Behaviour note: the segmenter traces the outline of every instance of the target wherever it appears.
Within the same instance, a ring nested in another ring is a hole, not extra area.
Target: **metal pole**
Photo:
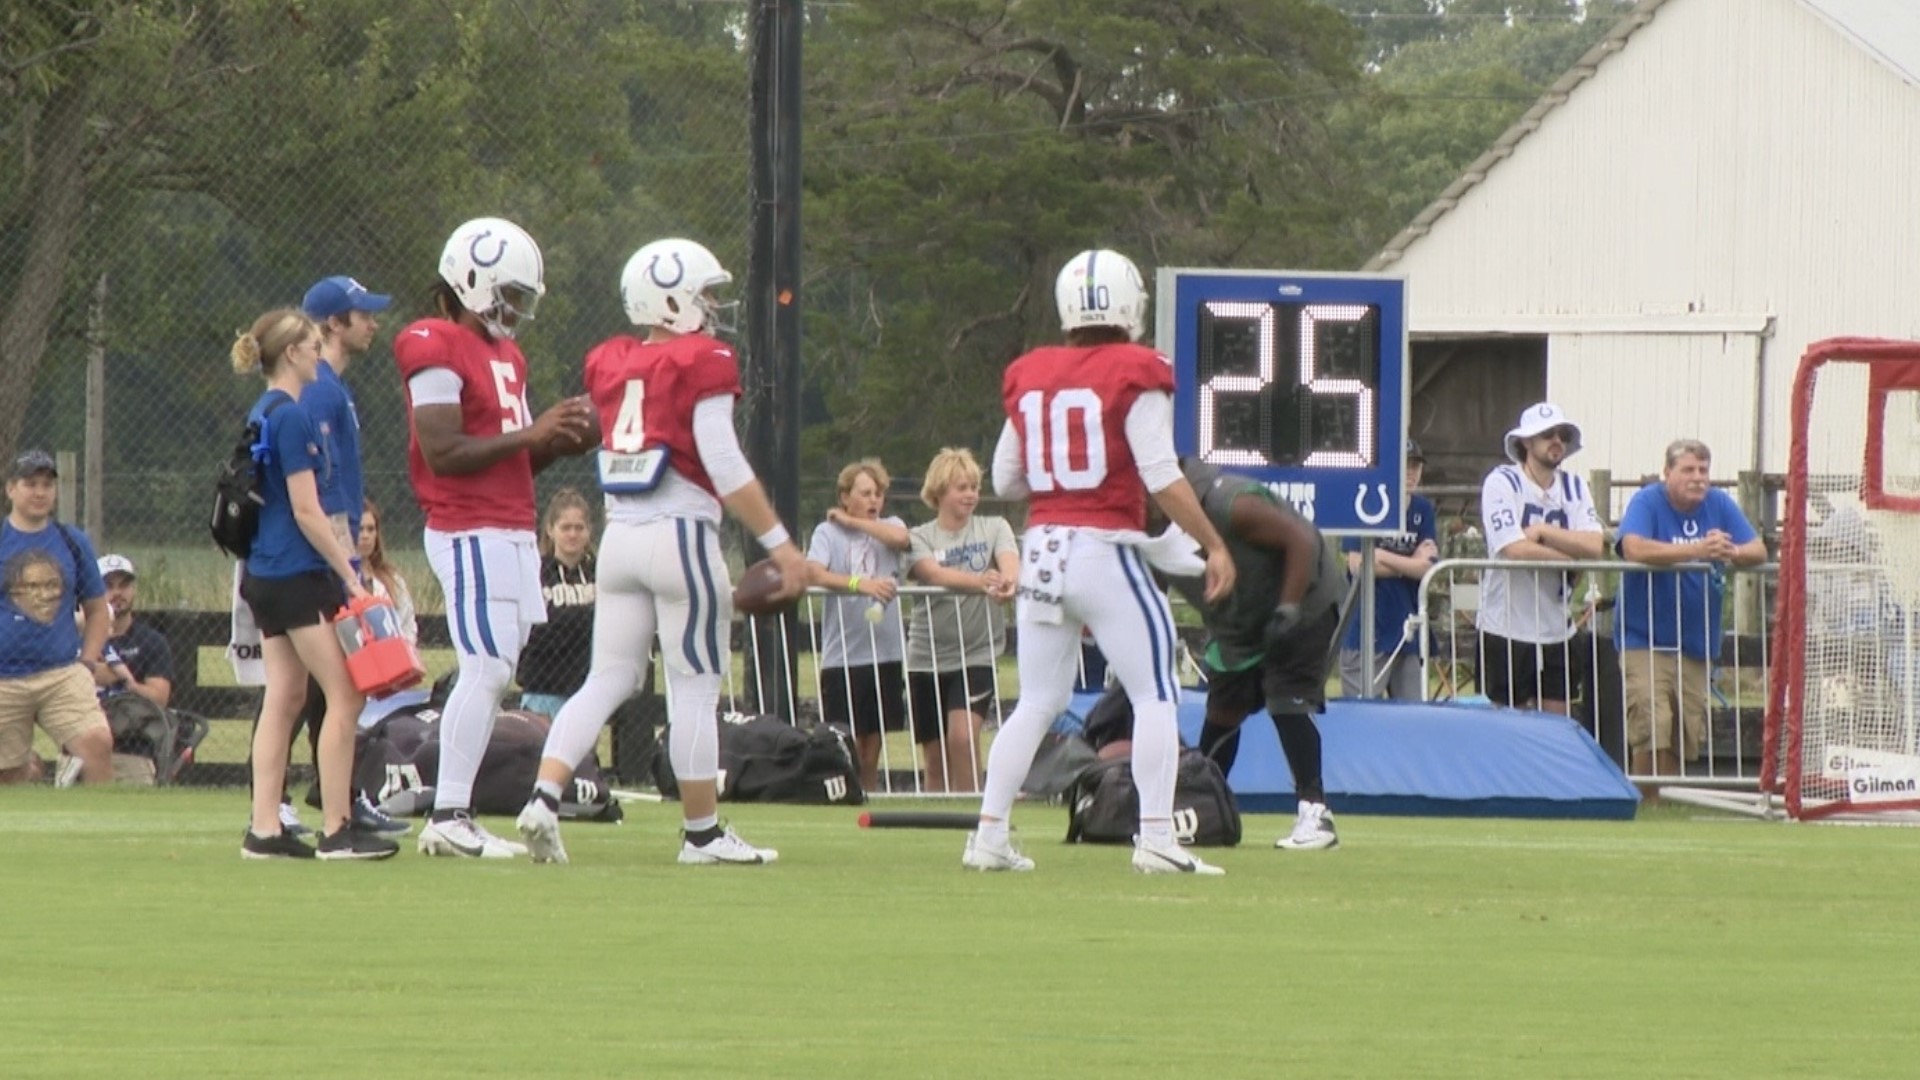
[[[89,311],[83,468],[84,472],[82,525],[102,551],[111,546],[105,533],[103,486],[104,478],[105,374],[105,309],[108,292],[108,275],[103,272],[98,278]]]
[[[745,388],[748,405],[746,451],[783,522],[792,530],[799,530],[800,179],[800,132],[802,0],[762,0],[754,9],[750,33],[751,55],[753,229],[747,289],[748,333]],[[797,640],[794,625],[784,635],[764,626],[750,645],[749,691],[758,688],[758,710],[793,720],[793,659],[782,640]]]

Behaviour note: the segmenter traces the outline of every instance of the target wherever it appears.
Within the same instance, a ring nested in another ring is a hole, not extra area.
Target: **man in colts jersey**
[[[736,440],[732,406],[742,390],[734,350],[706,332],[720,311],[710,291],[733,280],[708,249],[687,239],[666,239],[643,246],[626,264],[620,283],[628,319],[646,336],[619,335],[594,348],[586,358],[585,381],[603,431],[599,463],[607,520],[600,556],[590,675],[556,716],[545,746],[537,782],[517,825],[535,862],[567,862],[556,813],[565,788],[614,710],[642,686],[655,637],[667,672],[670,759],[680,788],[684,834],[677,861],[694,865],[766,865],[778,859],[776,850],[753,847],[717,819],[718,703],[730,660],[731,584],[718,536],[723,506],[745,524],[783,572],[782,598],[796,596],[808,582],[807,563],[776,514]]]
[[[1140,799],[1140,829],[1131,865],[1145,873],[1224,873],[1183,849],[1172,832],[1172,811],[1178,750],[1174,628],[1166,596],[1155,587],[1142,551],[1148,496],[1205,551],[1206,597],[1214,601],[1230,592],[1236,577],[1231,557],[1178,466],[1171,438],[1172,371],[1165,357],[1135,343],[1143,331],[1148,296],[1137,267],[1115,251],[1095,250],[1076,255],[1058,275],[1055,298],[1068,343],[1033,350],[1011,364],[1002,383],[1007,417],[993,460],[994,486],[1002,496],[1030,498],[1029,526],[1024,539],[1017,607],[1020,700],[991,748],[979,827],[966,843],[962,865],[979,870],[1032,870],[1033,862],[1010,845],[1007,817],[1043,734],[1070,699],[1083,626],[1090,631],[1131,700],[1136,717],[1132,767]]]
[[[410,411],[409,476],[426,517],[425,550],[445,593],[449,631],[458,656],[458,679],[441,718],[441,752],[432,817],[419,836],[419,851],[431,855],[502,858],[524,853],[519,844],[499,839],[471,819],[472,788],[489,741],[500,700],[511,682],[519,654],[533,625],[546,621],[535,538],[534,473],[559,454],[583,453],[591,444],[593,414],[584,400],[568,399],[533,419],[526,396],[527,364],[513,337],[520,323],[531,319],[544,290],[542,257],[532,238],[508,220],[482,217],[456,228],[443,250],[435,297],[440,316],[416,321],[397,335],[394,348]]]

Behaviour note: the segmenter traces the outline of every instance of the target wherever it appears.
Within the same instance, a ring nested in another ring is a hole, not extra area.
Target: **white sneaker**
[[[1299,802],[1298,816],[1291,833],[1275,842],[1275,848],[1286,850],[1326,850],[1336,848],[1339,842],[1330,811],[1323,803],[1304,801]]]
[[[53,786],[57,788],[68,788],[79,784],[83,770],[83,763],[81,759],[62,751],[58,757],[53,775]]]
[[[1132,867],[1134,871],[1146,874],[1190,873],[1205,876],[1224,876],[1224,869],[1205,862],[1177,843],[1167,846],[1154,846],[1140,844],[1135,847],[1132,857]]]
[[[533,862],[565,864],[569,861],[561,839],[557,813],[537,798],[529,801],[517,818],[516,825]]]
[[[963,867],[985,872],[999,871],[1028,872],[1035,868],[1034,861],[1017,850],[1009,840],[1007,844],[998,848],[979,844],[977,831],[968,834],[962,858]]]
[[[777,850],[756,848],[746,842],[729,826],[724,828],[720,836],[703,845],[697,845],[685,839],[678,856],[678,863],[692,865],[766,865],[778,861]]]
[[[468,816],[462,814],[446,821],[429,821],[422,829],[418,839],[417,848],[422,855],[494,859],[508,859],[527,851],[523,846],[506,842],[484,830]]]
[[[309,834],[311,830],[303,824],[292,803],[283,801],[279,804],[278,815],[283,831],[289,835],[297,837]]]

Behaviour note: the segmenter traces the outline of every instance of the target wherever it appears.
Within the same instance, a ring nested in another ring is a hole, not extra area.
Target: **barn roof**
[[[1611,28],[1605,37],[1578,59],[1528,110],[1362,268],[1368,271],[1384,270],[1399,259],[1495,167],[1512,155],[1517,145],[1540,127],[1545,117],[1567,101],[1572,91],[1592,77],[1599,65],[1623,49],[1634,34],[1653,21],[1658,9],[1683,0],[1642,0]],[[1806,8],[1910,85],[1920,85],[1920,0],[1790,0]]]

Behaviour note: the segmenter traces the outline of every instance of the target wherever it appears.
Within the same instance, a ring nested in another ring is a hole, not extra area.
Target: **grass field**
[[[11,929],[0,975],[0,1074],[9,1077],[1212,1077],[1913,1077],[1920,1054],[1913,832],[1702,820],[1671,806],[1623,824],[1343,817],[1340,851],[1297,855],[1270,849],[1280,819],[1250,817],[1248,846],[1218,854],[1226,879],[1141,878],[1128,873],[1123,849],[1061,846],[1062,810],[1024,806],[1018,814],[1037,873],[984,876],[959,869],[959,832],[858,831],[853,809],[735,806],[735,824],[783,857],[764,871],[675,866],[677,807],[640,804],[624,826],[569,826],[570,867],[399,858],[379,865],[244,863],[236,855],[245,799],[238,792],[0,789],[0,900]]]

